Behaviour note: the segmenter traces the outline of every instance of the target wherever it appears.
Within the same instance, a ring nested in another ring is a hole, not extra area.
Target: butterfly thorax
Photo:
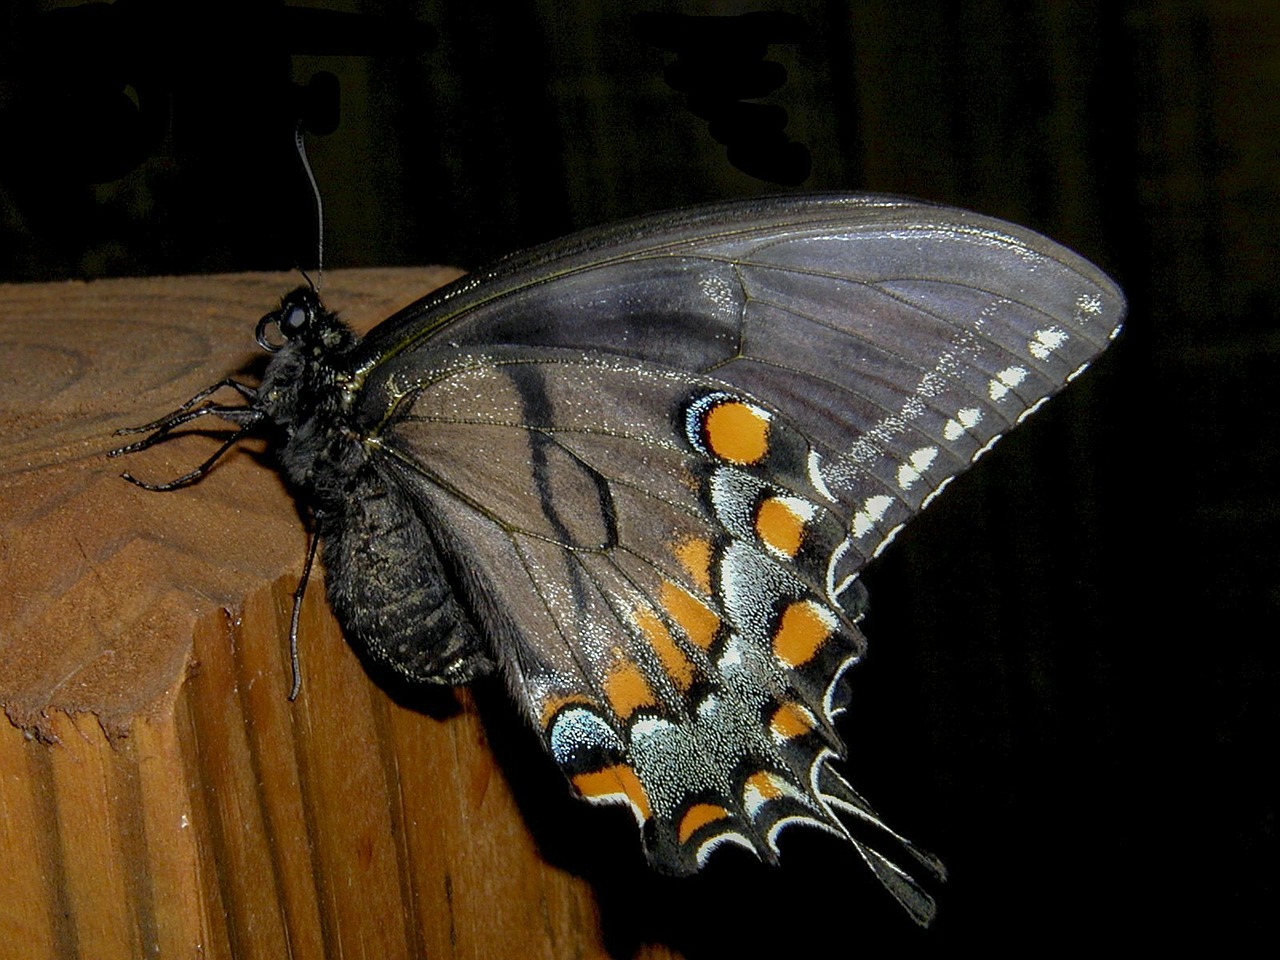
[[[283,298],[280,309],[264,318],[259,327],[259,342],[274,353],[254,403],[269,426],[276,455],[289,483],[312,512],[326,572],[326,589],[331,605],[349,640],[368,665],[381,675],[400,682],[462,684],[493,669],[489,653],[455,596],[452,580],[416,504],[387,465],[376,462],[354,417],[350,358],[361,339],[334,314],[325,309],[312,289],[302,287]],[[284,342],[269,341],[264,332],[274,325]]]
[[[275,452],[291,485],[317,510],[332,509],[348,497],[350,480],[360,469],[365,456],[349,421],[345,403],[346,359],[359,342],[359,337],[333,313],[325,309],[312,289],[301,287],[284,297],[278,310],[264,317],[259,327],[259,342],[275,353],[265,372],[255,403],[270,426]],[[263,330],[274,325],[284,339],[279,345],[268,341]]]

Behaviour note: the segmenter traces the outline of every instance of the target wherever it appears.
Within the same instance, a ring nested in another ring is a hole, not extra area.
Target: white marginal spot
[[[886,495],[877,495],[869,498],[864,502],[863,507],[853,518],[851,526],[853,535],[858,538],[866,535],[885,514],[894,501],[893,497]]]
[[[1051,327],[1046,329],[1036,331],[1033,339],[1028,342],[1028,349],[1032,356],[1039,360],[1046,360],[1050,354],[1068,340],[1068,336],[1066,332],[1056,327]]]
[[[1017,417],[1015,425],[1020,424],[1026,419],[1040,409],[1050,399],[1045,396]]]
[[[897,482],[903,490],[909,489],[934,462],[938,453],[937,448],[931,446],[915,450],[908,456],[908,462],[900,466],[897,473]]]
[[[817,452],[811,449],[808,458],[808,473],[811,484],[817,493],[829,502],[835,503],[836,499],[829,489],[821,472],[821,457]]]
[[[856,654],[848,657],[840,664],[834,672],[824,694],[823,703],[823,711],[828,721],[832,721],[847,710],[848,704],[837,706],[833,701],[835,692],[840,685],[844,674],[853,666],[860,662],[862,658],[862,654]]]
[[[892,542],[903,528],[906,524],[899,524],[888,533],[875,549],[872,554],[872,559],[877,558]]]
[[[808,773],[808,785],[812,796],[818,800],[822,807],[822,811],[830,820],[835,827],[844,832],[846,839],[849,835],[843,825],[833,816],[827,800],[827,795],[822,791],[820,782],[824,769],[828,769],[831,760],[840,759],[835,752],[828,747],[823,747],[810,765]],[[832,772],[838,779],[843,780],[833,768]]]
[[[993,437],[971,457],[970,464],[975,463],[984,455],[992,449],[1004,434],[998,434]]]
[[[717,835],[704,842],[698,849],[696,856],[696,860],[700,868],[705,865],[706,861],[714,850],[723,844],[730,843],[743,847],[755,855],[759,860],[760,854],[753,843],[740,833],[734,832],[726,832]]]
[[[1090,361],[1086,361],[1069,374],[1065,380],[1068,384],[1090,367]]]
[[[844,839],[848,841],[849,835],[832,824],[839,821],[820,819],[816,813],[812,816],[803,814],[797,814],[781,818],[774,824],[768,835],[768,842],[770,847],[775,854],[780,853],[777,843],[777,839],[784,829],[799,824],[818,829]],[[832,816],[829,812],[824,811],[824,816]]]
[[[920,509],[923,510],[929,506],[935,498],[937,498],[955,478],[954,475],[943,480],[921,503]]]
[[[988,389],[990,398],[994,401],[998,401],[1002,399],[1014,388],[1021,384],[1028,376],[1027,370],[1021,367],[1011,366],[999,372],[989,383]]]
[[[837,587],[835,582],[836,570],[842,560],[851,548],[853,543],[846,537],[835,549],[830,556],[827,566],[825,587],[828,601],[834,605],[840,606],[839,596],[857,579],[857,573],[845,577]]]
[[[954,419],[947,420],[943,430],[944,438],[949,441],[955,441],[979,424],[984,413],[978,408],[964,408],[959,411]]]

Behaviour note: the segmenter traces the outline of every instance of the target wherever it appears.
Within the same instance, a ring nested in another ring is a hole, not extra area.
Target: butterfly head
[[[326,352],[348,348],[355,340],[355,335],[331,312],[326,309],[313,287],[298,287],[283,297],[279,307],[261,318],[255,332],[255,339],[263,349],[273,353],[280,352],[289,343],[296,343],[316,355]],[[272,326],[278,335],[278,340],[271,335]]]

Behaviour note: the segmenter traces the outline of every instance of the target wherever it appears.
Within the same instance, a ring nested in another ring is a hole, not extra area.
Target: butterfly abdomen
[[[492,658],[460,604],[434,544],[414,502],[390,479],[368,464],[356,476],[342,509],[317,515],[317,534],[321,536],[329,600],[349,642],[375,667],[409,683],[463,684],[494,669]]]

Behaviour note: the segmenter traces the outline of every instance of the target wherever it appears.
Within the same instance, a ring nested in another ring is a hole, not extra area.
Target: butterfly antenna
[[[304,139],[302,121],[295,127],[295,145],[303,168],[311,187],[315,204],[317,220],[317,259],[316,274],[317,282],[313,284],[307,276],[308,282],[317,293],[323,274],[324,218],[321,194],[307,155]]]
[[[301,688],[301,678],[298,648],[298,634],[301,606],[309,580],[319,541],[319,537],[312,531],[303,571],[298,585],[294,592],[289,637],[291,666],[292,670],[292,686],[288,698],[292,702],[297,699]]]

